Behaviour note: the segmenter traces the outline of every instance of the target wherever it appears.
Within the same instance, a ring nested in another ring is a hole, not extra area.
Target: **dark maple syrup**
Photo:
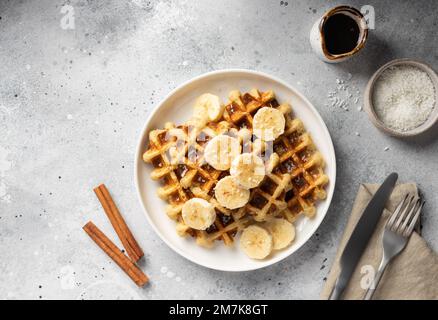
[[[329,53],[335,55],[340,54],[344,54],[352,51],[358,44],[360,33],[360,29],[357,22],[351,17],[347,15],[341,13],[337,13],[327,18],[323,26],[323,34],[326,48]]]

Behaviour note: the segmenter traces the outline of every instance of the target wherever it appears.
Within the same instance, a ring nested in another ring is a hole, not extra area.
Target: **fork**
[[[407,194],[391,215],[385,226],[382,242],[383,250],[383,255],[379,266],[378,271],[372,284],[368,289],[364,298],[364,300],[370,300],[375,291],[388,263],[404,249],[412,233],[420,215],[422,209],[425,203],[420,198],[415,201],[414,202],[415,196],[411,196],[408,201],[409,194]]]

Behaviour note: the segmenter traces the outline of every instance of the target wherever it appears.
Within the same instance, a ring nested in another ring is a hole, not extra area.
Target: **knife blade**
[[[385,207],[386,203],[392,192],[398,177],[398,173],[391,173],[385,180],[373,196],[364,210],[361,217],[354,229],[351,236],[344,249],[340,259],[340,274],[330,295],[329,300],[335,300],[339,299],[348,283],[355,268],[372,235]]]

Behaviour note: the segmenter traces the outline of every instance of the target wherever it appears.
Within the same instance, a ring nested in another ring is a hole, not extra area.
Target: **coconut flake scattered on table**
[[[351,73],[348,73],[345,79],[336,78],[336,87],[331,91],[327,95],[328,100],[327,101],[326,106],[337,107],[345,111],[349,111],[351,106],[356,105],[358,111],[362,111],[362,107],[358,104],[360,96],[360,91],[352,83],[350,84],[349,82],[353,77]]]
[[[432,81],[426,72],[416,67],[408,65],[397,65],[389,68],[383,72],[374,85],[373,102],[375,112],[382,122],[391,128],[400,131],[407,131],[418,127],[427,121],[435,106],[435,89]]]

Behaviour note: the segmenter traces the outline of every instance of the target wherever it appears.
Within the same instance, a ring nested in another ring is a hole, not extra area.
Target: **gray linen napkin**
[[[373,299],[438,299],[438,255],[430,249],[424,240],[417,232],[413,233],[406,247],[388,266],[374,294]],[[362,299],[365,294],[367,281],[372,278],[371,267],[376,273],[382,254],[382,248],[381,241],[385,223],[388,217],[402,199],[406,193],[419,194],[415,183],[398,184],[394,190],[372,237],[352,276],[348,285],[343,294],[342,299]],[[340,271],[339,260],[345,246],[364,209],[379,186],[374,184],[361,184],[352,211],[337,252],[335,260],[321,294],[321,299],[327,299],[333,288]]]

